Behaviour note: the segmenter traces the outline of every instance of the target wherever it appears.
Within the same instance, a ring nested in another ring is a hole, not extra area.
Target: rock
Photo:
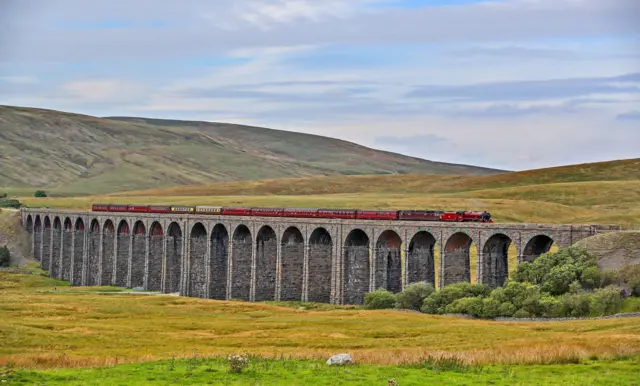
[[[353,362],[349,354],[338,354],[329,358],[326,363],[328,365],[339,365],[352,364]]]

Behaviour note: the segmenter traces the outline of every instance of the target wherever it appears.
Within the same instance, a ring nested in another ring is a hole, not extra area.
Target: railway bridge
[[[476,281],[493,287],[502,285],[508,276],[508,250],[511,245],[515,246],[518,262],[532,261],[555,243],[562,249],[599,232],[620,230],[616,226],[483,223],[464,223],[295,218],[246,217],[199,214],[165,214],[92,212],[29,208],[21,210],[22,223],[31,236],[33,255],[53,277],[84,286],[110,285],[159,291],[187,296],[222,300],[239,299],[250,301],[281,300],[324,302],[336,304],[363,304],[365,293],[381,288],[397,293],[411,283],[423,281],[442,287],[456,282],[469,281],[472,263],[476,268]],[[476,249],[477,261],[469,261],[472,244]]]

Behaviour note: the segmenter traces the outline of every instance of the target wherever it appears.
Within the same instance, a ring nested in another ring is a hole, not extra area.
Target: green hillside
[[[102,118],[42,109],[0,106],[0,185],[16,188],[46,187],[50,191],[67,194],[96,194],[130,190],[215,182],[326,175],[391,174],[423,173],[436,174],[494,174],[502,171],[471,166],[434,162],[373,149],[340,140],[320,136],[231,124],[134,118]]]

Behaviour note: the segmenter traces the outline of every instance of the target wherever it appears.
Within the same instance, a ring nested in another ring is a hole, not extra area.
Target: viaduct
[[[493,287],[502,285],[508,276],[508,248],[513,243],[518,253],[517,262],[530,261],[549,250],[554,241],[561,249],[599,232],[620,230],[616,226],[577,225],[450,223],[434,222],[304,219],[199,215],[117,213],[42,209],[21,209],[22,223],[31,236],[33,255],[54,278],[70,281],[74,285],[92,286],[109,285],[159,291],[187,296],[222,300],[239,299],[250,301],[279,300],[308,301],[338,304],[363,304],[365,293],[381,288],[397,293],[410,283],[425,281],[435,285],[435,250],[440,249],[438,287],[470,279],[471,264],[476,264],[476,281]],[[473,243],[477,249],[478,261],[470,262],[470,249]]]

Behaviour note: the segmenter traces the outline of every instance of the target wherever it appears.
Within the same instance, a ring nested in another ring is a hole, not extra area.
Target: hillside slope
[[[366,193],[429,194],[458,193],[473,197],[478,193],[505,197],[513,195],[516,199],[515,192],[527,191],[530,198],[537,196],[541,198],[549,190],[553,200],[568,199],[554,191],[553,184],[563,184],[558,188],[565,188],[569,183],[574,190],[583,187],[587,189],[610,182],[626,182],[629,187],[640,181],[640,159],[629,159],[558,167],[480,176],[434,175],[417,175],[413,174],[399,175],[330,176],[322,177],[260,180],[173,187],[158,189],[124,192],[113,194],[119,196],[169,196],[294,195]],[[619,192],[627,198],[635,199],[639,197],[626,189]],[[602,192],[610,193],[606,189],[593,189],[592,195]]]
[[[0,184],[16,187],[47,187],[55,191],[67,193],[104,193],[127,190],[222,181],[343,174],[395,174],[418,173],[451,174],[493,174],[501,171],[471,166],[434,162],[368,148],[344,141],[326,137],[231,124],[162,120],[139,118],[102,118],[42,109],[0,106]]]

